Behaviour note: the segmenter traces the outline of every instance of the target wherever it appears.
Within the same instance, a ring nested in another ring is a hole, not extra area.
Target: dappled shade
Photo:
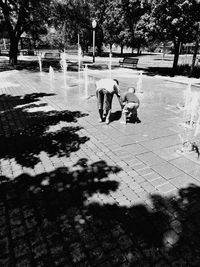
[[[20,202],[27,205],[29,203],[31,206],[32,201],[39,201],[38,204],[49,218],[55,220],[60,213],[65,212],[67,208],[74,206],[84,206],[84,202],[88,197],[97,192],[104,194],[107,194],[111,191],[115,191],[118,186],[118,182],[106,179],[110,173],[116,173],[120,171],[120,167],[107,165],[103,160],[89,165],[86,159],[81,159],[74,165],[73,170],[71,170],[65,167],[59,168],[49,173],[44,173],[33,177],[27,174],[22,174],[13,181],[9,181],[1,185],[1,195],[8,191],[14,193],[16,197],[20,197]],[[5,180],[5,176],[1,178]],[[84,166],[82,163],[84,160]]]
[[[92,203],[87,201],[94,194],[106,195],[118,189],[118,182],[109,178],[109,174],[118,173],[121,169],[116,166],[110,166],[102,160],[89,165],[87,159],[80,159],[71,169],[65,168],[60,168],[54,171],[34,176],[24,174],[11,181],[6,177],[1,177],[0,198],[1,211],[0,216],[0,231],[1,235],[0,242],[1,249],[0,263],[10,262],[14,267],[19,261],[21,265],[26,263],[38,265],[50,266],[54,265],[69,266],[76,264],[83,266],[95,266],[101,264],[105,266],[111,264],[115,266],[200,266],[200,238],[199,234],[200,228],[200,188],[194,185],[181,190],[178,197],[165,197],[155,194],[151,198],[153,205],[152,211],[141,203],[130,207],[122,206],[115,204]],[[10,246],[6,246],[9,241]]]
[[[35,103],[42,97],[50,95],[48,94],[36,94],[25,95],[24,97],[16,96],[13,97],[4,95],[0,96],[0,100],[7,101],[9,108],[1,106],[1,111],[0,118],[4,124],[8,123],[6,127],[10,127],[9,122],[4,119],[7,118],[12,117],[14,112],[23,120],[23,124],[18,128],[14,126],[12,129],[12,134],[6,134],[3,130],[0,140],[0,158],[9,159],[14,158],[20,165],[28,167],[33,167],[40,161],[39,156],[41,151],[47,152],[49,156],[69,156],[71,152],[78,151],[80,144],[85,143],[89,138],[85,136],[80,137],[78,133],[81,128],[82,127],[69,125],[52,131],[50,127],[55,126],[61,122],[68,122],[66,123],[77,122],[78,118],[88,115],[77,111],[60,111],[52,110],[47,112],[43,111],[27,112],[31,108],[36,108],[43,107],[46,103]]]
[[[10,111],[16,107],[21,105],[25,105],[36,102],[40,100],[40,98],[45,97],[52,96],[55,94],[51,93],[34,93],[30,94],[26,94],[22,96],[14,96],[5,94],[1,94],[0,97],[0,111],[2,111],[1,116],[7,111]],[[45,102],[44,104],[46,105]]]

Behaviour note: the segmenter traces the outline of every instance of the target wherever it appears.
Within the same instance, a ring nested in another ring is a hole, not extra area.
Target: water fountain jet
[[[84,72],[85,86],[85,97],[86,99],[89,98],[88,91],[88,67],[86,63],[85,65]]]
[[[39,53],[38,57],[39,69],[41,75],[42,73],[42,55],[40,54]]]
[[[60,62],[61,68],[63,72],[64,86],[65,89],[67,89],[67,71],[68,65],[66,61],[66,55],[65,50],[62,54],[61,52],[61,58]]]
[[[139,76],[136,86],[136,92],[139,93],[143,93],[142,88],[142,84],[143,72],[141,71],[139,72]]]
[[[112,74],[112,54],[110,51],[109,56],[109,77],[111,80]]]
[[[54,87],[54,80],[55,76],[53,67],[51,65],[49,68],[49,73],[50,83],[50,87],[52,91]]]

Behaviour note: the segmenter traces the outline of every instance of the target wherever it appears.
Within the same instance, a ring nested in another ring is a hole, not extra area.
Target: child
[[[134,87],[130,87],[127,92],[123,95],[121,99],[123,107],[122,113],[122,117],[120,123],[126,124],[127,120],[127,118],[131,118],[130,117],[135,115],[137,119],[137,110],[139,106],[140,102],[136,95],[135,94],[135,89]],[[137,121],[139,121],[138,118]]]

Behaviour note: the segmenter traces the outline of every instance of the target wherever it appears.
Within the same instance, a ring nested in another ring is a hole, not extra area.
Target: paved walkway
[[[109,76],[109,71],[91,71],[88,80],[88,90],[86,90],[84,76],[73,72],[67,74],[66,84],[61,73],[55,73],[54,79],[50,79],[49,74],[24,71],[4,72],[0,74],[0,173],[0,266],[103,266],[200,266],[200,187],[200,163],[195,153],[183,154],[178,152],[181,146],[179,134],[185,131],[181,125],[183,115],[176,105],[183,100],[183,95],[186,85],[144,75],[143,80],[143,93],[137,93],[142,103],[138,113],[141,123],[130,123],[123,125],[119,124],[120,112],[118,101],[114,97],[112,120],[111,124],[98,123],[94,84],[96,79]],[[113,70],[112,77],[119,80],[122,93],[130,85],[137,86],[138,72],[130,70]]]

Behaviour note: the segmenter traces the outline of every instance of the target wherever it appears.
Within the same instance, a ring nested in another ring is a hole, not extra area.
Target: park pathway
[[[40,74],[36,72],[14,71],[0,73],[0,210],[0,266],[93,266],[200,266],[200,186],[200,163],[195,153],[183,154],[178,152],[181,146],[179,134],[183,132],[182,123],[182,112],[176,107],[183,99],[184,85],[145,75],[143,79],[143,93],[138,94],[141,104],[138,114],[141,123],[129,123],[123,126],[119,122],[120,114],[119,105],[114,98],[112,120],[110,124],[98,123],[94,81],[109,74],[105,71],[89,71],[89,90],[85,91],[83,75],[79,78],[76,72],[68,72],[67,85],[63,83],[62,73],[55,73],[55,79],[51,81],[48,73]],[[129,85],[136,86],[138,76],[131,70],[113,70],[112,77],[118,79],[123,93]],[[89,97],[85,98],[86,92]]]

